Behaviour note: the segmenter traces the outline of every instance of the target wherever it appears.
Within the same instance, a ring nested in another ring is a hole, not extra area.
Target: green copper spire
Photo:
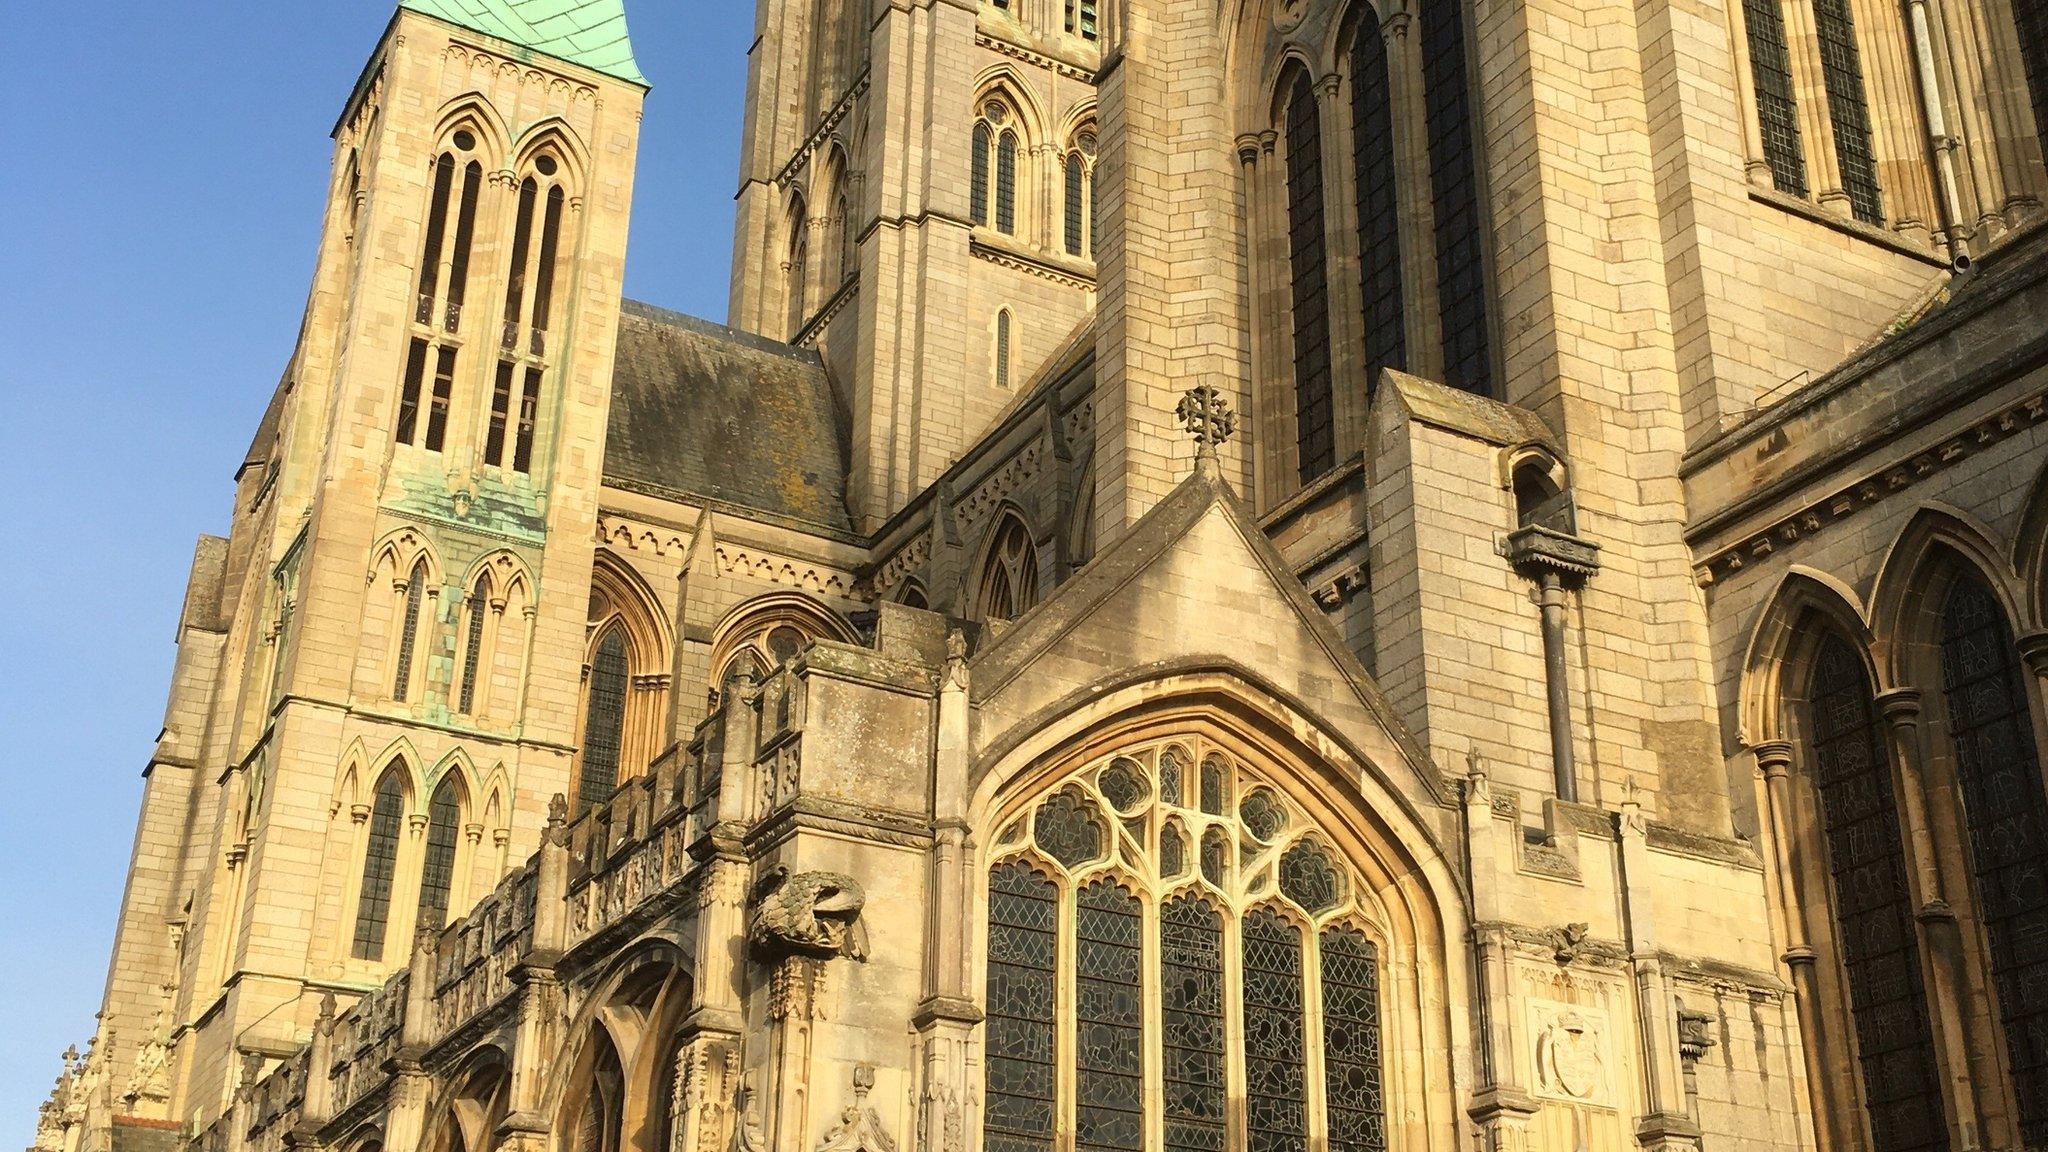
[[[460,27],[483,33],[644,87],[648,82],[637,67],[629,38],[623,0],[400,0],[400,7],[431,16]]]

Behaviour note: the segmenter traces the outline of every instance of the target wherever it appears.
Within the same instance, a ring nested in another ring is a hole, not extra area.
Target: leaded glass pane
[[[477,688],[481,675],[480,665],[485,616],[487,610],[486,589],[487,580],[483,580],[474,588],[466,606],[467,616],[464,649],[464,671],[459,697],[459,712],[473,715]]]
[[[1882,226],[1884,219],[1874,160],[1866,96],[1854,26],[1848,0],[1813,0],[1813,10],[1829,111],[1833,127],[1840,176],[1855,217],[1865,223]]]
[[[1076,1142],[1079,1149],[1137,1152],[1143,1145],[1143,1107],[1140,920],[1139,900],[1113,881],[1099,880],[1080,892],[1076,914]]]
[[[1881,1152],[1946,1146],[1946,1130],[1938,1090],[1890,766],[1879,739],[1870,691],[1857,652],[1831,634],[1817,652],[1810,692],[1813,772],[1820,795],[1834,892],[1834,910],[1855,1025],[1875,1148]]]
[[[1303,961],[1301,933],[1292,923],[1270,908],[1259,908],[1246,915],[1242,921],[1244,1026],[1243,1045],[1247,1093],[1248,1152],[1303,1152],[1307,1146],[1303,997]]]
[[[1315,95],[1305,72],[1297,72],[1288,96],[1286,115],[1287,182],[1299,479],[1305,485],[1335,465],[1333,392],[1330,351],[1319,115]]]
[[[1165,1140],[1166,1152],[1222,1152],[1225,1144],[1225,1077],[1221,916],[1207,901],[1189,894],[1167,901],[1161,911],[1161,982]]]
[[[985,1152],[1049,1152],[1054,1143],[1054,1027],[1056,932],[1059,891],[1047,876],[1020,861],[995,867],[990,878],[987,979]]]
[[[1774,187],[1781,192],[1804,198],[1808,191],[1784,22],[1783,0],[1742,0],[1757,110],[1765,161],[1772,174]]]
[[[1160,794],[1162,802],[1175,806],[1184,806],[1186,802],[1184,778],[1187,759],[1186,754],[1176,747],[1169,747],[1160,752],[1159,765]]]
[[[1248,794],[1240,806],[1240,819],[1247,830],[1260,841],[1270,842],[1288,826],[1288,815],[1284,805],[1272,790],[1259,787]]]
[[[1228,795],[1228,789],[1226,777],[1227,767],[1219,757],[1211,756],[1203,761],[1200,776],[1200,806],[1202,811],[1214,815],[1224,815]]]
[[[993,133],[986,123],[977,123],[974,128],[971,149],[971,168],[970,191],[972,221],[976,226],[987,226],[990,218],[990,156],[993,146]]]
[[[421,615],[421,604],[427,593],[428,570],[423,559],[416,562],[408,578],[401,621],[392,699],[401,702],[408,701],[412,680],[412,670]]]
[[[624,636],[616,627],[604,636],[592,660],[582,761],[578,782],[578,811],[609,801],[618,783],[625,704],[628,688],[628,662]]]
[[[396,768],[386,773],[377,786],[367,829],[366,848],[359,894],[352,953],[358,959],[379,960],[383,954],[404,802],[403,784],[400,770]]]
[[[1376,948],[1363,932],[1346,925],[1324,930],[1320,939],[1322,1013],[1325,1086],[1331,1152],[1383,1152],[1387,1148],[1378,1003],[1378,960]]]
[[[1104,852],[1106,832],[1097,805],[1077,790],[1069,789],[1053,796],[1040,807],[1036,817],[1037,840],[1042,849],[1069,869],[1101,858]]]
[[[1282,857],[1279,869],[1279,881],[1282,892],[1309,912],[1319,913],[1334,908],[1342,896],[1341,880],[1335,864],[1327,850],[1313,840],[1303,840],[1290,847]]]
[[[1230,873],[1230,849],[1228,836],[1220,829],[1212,827],[1204,833],[1201,851],[1201,864],[1203,876],[1212,884],[1220,888],[1227,886]]]
[[[1068,254],[1078,256],[1083,253],[1084,223],[1084,188],[1085,172],[1083,158],[1077,153],[1068,155],[1065,162],[1064,229],[1065,250]]]
[[[2028,688],[2002,607],[1984,584],[1966,577],[1950,592],[1943,611],[1942,646],[1943,680],[1980,910],[1989,942],[1993,981],[2005,1035],[2024,1145],[2031,1148],[2048,1146],[2048,797],[2044,795],[2027,695]]]
[[[995,227],[999,231],[1008,235],[1015,232],[1015,210],[1018,157],[1018,139],[1015,133],[1006,131],[1000,137],[997,146],[995,194]]]
[[[1484,395],[1491,392],[1487,293],[1482,251],[1483,240],[1467,87],[1462,2],[1423,3],[1419,16],[1425,96],[1425,118],[1431,174],[1445,383]]]
[[[1187,843],[1186,834],[1177,821],[1171,821],[1162,827],[1160,843],[1160,873],[1163,878],[1176,878],[1186,870]]]
[[[461,819],[460,804],[453,778],[444,781],[436,790],[430,802],[425,856],[423,864],[418,915],[418,931],[426,933],[437,933],[445,926],[454,873],[458,828]]]
[[[1370,5],[1358,5],[1359,18],[1350,55],[1355,185],[1368,388],[1376,384],[1383,368],[1405,368],[1403,289],[1388,60],[1380,24]]]
[[[1098,779],[1098,785],[1104,796],[1118,812],[1128,813],[1150,797],[1150,785],[1140,765],[1127,758],[1118,758],[1102,771]]]

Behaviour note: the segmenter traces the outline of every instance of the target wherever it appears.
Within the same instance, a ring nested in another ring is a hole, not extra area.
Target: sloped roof
[[[811,529],[853,532],[846,504],[845,434],[825,369],[816,353],[628,300],[622,305],[603,478],[612,485],[687,500],[723,504]]]
[[[400,7],[509,42],[644,87],[648,82],[637,66],[629,37],[623,0],[400,0]]]

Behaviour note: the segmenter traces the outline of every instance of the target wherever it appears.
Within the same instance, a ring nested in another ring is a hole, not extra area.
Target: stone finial
[[[1237,418],[1227,397],[1214,387],[1203,385],[1188,389],[1176,409],[1176,416],[1199,446],[1201,455],[1212,456],[1218,446],[1228,442],[1236,430]]]
[[[548,807],[547,823],[551,826],[558,827],[567,823],[568,817],[568,804],[565,794],[557,793],[551,797]]]

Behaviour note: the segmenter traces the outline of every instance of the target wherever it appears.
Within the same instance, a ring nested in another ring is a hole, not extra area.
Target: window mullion
[[[1055,965],[1055,1013],[1058,1024],[1055,1030],[1055,1115],[1054,1152],[1074,1152],[1076,1124],[1077,1008],[1077,911],[1078,883],[1069,879],[1061,882],[1059,924]]]
[[[1310,1148],[1329,1148],[1329,1135],[1326,1092],[1327,1081],[1323,1050],[1324,1034],[1320,935],[1310,922],[1302,926],[1302,1014],[1304,1063],[1303,1088],[1306,1113],[1307,1143]]]
[[[1248,1093],[1247,1076],[1242,1057],[1245,1046],[1243,997],[1244,979],[1241,909],[1235,900],[1225,899],[1218,902],[1223,914],[1222,964],[1224,995],[1226,1110],[1225,1143],[1227,1152],[1239,1152],[1248,1147],[1246,1104]]]

